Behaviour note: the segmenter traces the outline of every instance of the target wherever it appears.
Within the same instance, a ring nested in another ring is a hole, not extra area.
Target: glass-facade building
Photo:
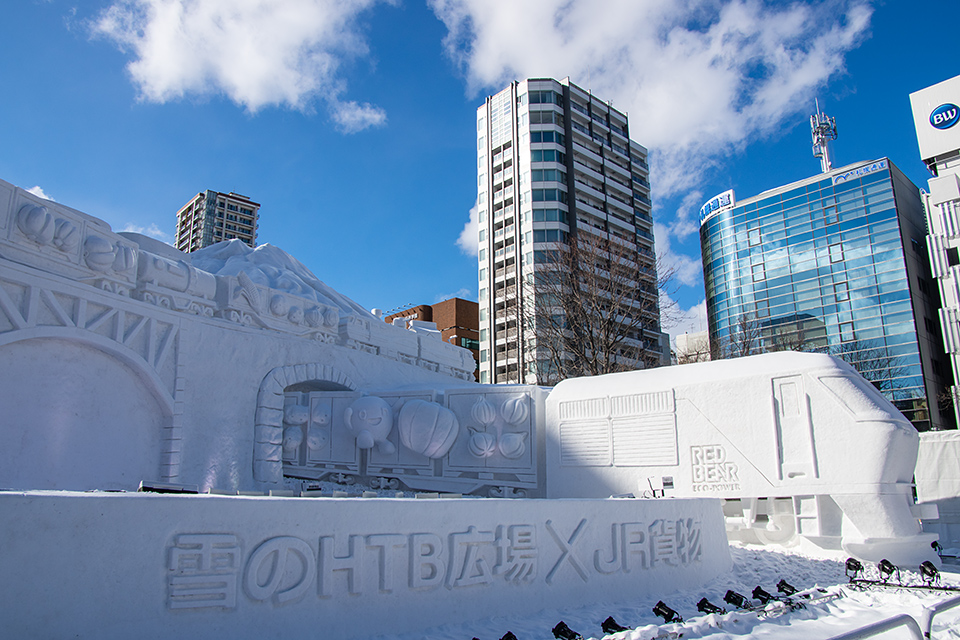
[[[787,349],[823,351],[844,358],[888,397],[920,430],[954,428],[953,417],[940,410],[937,397],[952,383],[939,332],[936,293],[926,255],[925,222],[919,189],[885,158],[838,169],[768,191],[738,203],[730,191],[706,203],[701,211],[701,240],[710,340],[718,358]]]

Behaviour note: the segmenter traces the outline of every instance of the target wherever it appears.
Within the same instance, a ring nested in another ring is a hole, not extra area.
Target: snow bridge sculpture
[[[0,572],[25,578],[0,586],[0,599],[17,604],[11,633],[28,636],[42,618],[46,636],[67,635],[99,609],[117,624],[85,629],[102,637],[127,637],[150,623],[188,638],[217,632],[307,633],[325,619],[333,637],[361,637],[419,623],[410,606],[430,606],[439,625],[453,616],[486,615],[600,599],[633,590],[703,582],[730,567],[722,517],[744,539],[790,543],[800,537],[837,552],[842,548],[871,560],[876,553],[913,565],[932,553],[911,511],[908,487],[917,452],[917,435],[898,412],[843,363],[825,356],[790,354],[566,381],[552,390],[528,385],[480,385],[471,381],[475,364],[469,351],[444,342],[428,323],[388,324],[320,281],[300,263],[276,247],[223,243],[189,255],[142,235],[114,232],[103,221],[0,181],[0,432],[0,507],[9,515],[0,527]],[[348,500],[265,497],[267,492],[295,493],[322,479],[383,488],[529,498],[522,502],[459,500]],[[179,486],[214,495],[168,497],[77,491],[136,491],[141,482]],[[77,563],[131,567],[93,589],[72,569]],[[37,594],[54,584],[61,607],[53,617]],[[647,494],[687,500],[601,500],[614,494]],[[189,619],[199,608],[233,615]],[[342,621],[346,611],[362,621],[352,628]],[[388,614],[365,616],[372,606]]]

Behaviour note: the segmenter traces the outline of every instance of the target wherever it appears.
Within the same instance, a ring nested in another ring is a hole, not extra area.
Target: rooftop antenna
[[[810,118],[811,126],[811,132],[813,144],[813,156],[820,159],[823,173],[829,172],[832,168],[832,162],[830,156],[828,143],[832,140],[836,140],[838,135],[836,123],[836,119],[828,116],[820,111],[819,102],[815,99],[817,113]]]

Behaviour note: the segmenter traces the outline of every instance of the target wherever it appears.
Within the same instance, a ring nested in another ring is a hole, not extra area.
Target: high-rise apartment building
[[[627,322],[627,334],[614,355],[618,368],[641,368],[645,362],[663,362],[664,339],[660,331],[647,150],[630,139],[628,116],[567,80],[531,79],[515,82],[487,100],[477,111],[478,159],[480,382],[549,383],[553,368],[545,355],[548,349],[556,355],[556,344],[546,344],[545,327],[548,319],[570,324],[560,303],[551,317],[543,314],[545,298],[543,283],[556,256],[569,255],[570,247],[580,246],[580,260],[585,263],[582,247],[593,247],[607,258],[591,261],[590,269],[609,270],[611,253],[637,275],[626,277],[632,299],[615,314],[644,318],[641,323]]]
[[[197,194],[177,212],[177,225],[175,243],[177,249],[188,253],[221,241],[236,238],[241,240],[252,247],[256,247],[259,204],[242,195],[233,192],[227,193],[207,190]]]
[[[954,427],[953,416],[941,410],[938,399],[950,379],[942,348],[936,310],[936,294],[927,259],[925,222],[919,190],[887,158],[836,168],[738,202],[730,190],[702,207],[700,231],[710,340],[714,352],[725,357],[788,349],[824,351],[847,360],[901,410],[919,430]]]
[[[960,105],[960,75],[910,95],[921,157],[933,175],[928,181],[929,193],[923,194],[929,233],[927,240],[932,273],[938,284],[941,305],[939,317],[945,349],[950,357],[953,380],[960,381]],[[960,423],[960,389],[953,387],[947,397],[952,399],[953,408]]]

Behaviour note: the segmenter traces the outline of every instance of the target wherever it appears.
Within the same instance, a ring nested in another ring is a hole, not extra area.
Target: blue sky
[[[918,155],[907,94],[960,73],[953,51],[960,4],[952,0],[900,1],[834,0],[802,2],[635,0],[395,0],[202,0],[10,0],[0,27],[0,178],[101,218],[118,230],[137,230],[170,241],[177,208],[202,189],[241,192],[262,204],[259,241],[279,246],[301,260],[328,284],[370,309],[431,303],[456,295],[476,300],[476,258],[461,237],[476,197],[475,111],[482,99],[516,77],[567,77],[630,114],[632,138],[651,149],[658,248],[679,269],[672,296],[685,316],[670,332],[705,327],[696,214],[704,199],[732,187],[740,199],[820,171],[811,154],[808,121],[815,95],[826,113],[837,118],[840,136],[833,148],[835,166],[888,155],[919,187],[929,177]]]

